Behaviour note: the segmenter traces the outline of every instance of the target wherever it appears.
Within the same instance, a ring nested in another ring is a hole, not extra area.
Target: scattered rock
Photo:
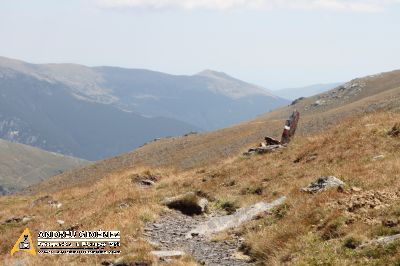
[[[373,156],[373,160],[380,160],[385,158],[385,156],[383,155],[379,155],[374,157]]]
[[[386,219],[382,221],[382,225],[383,225],[387,227],[394,227],[398,225],[399,224],[399,220],[395,218],[390,218],[392,219],[388,218],[390,219]]]
[[[22,218],[20,217],[14,217],[7,219],[2,223],[5,224],[18,223],[22,221]]]
[[[237,210],[234,214],[211,218],[210,220],[199,225],[195,228],[186,234],[186,238],[190,238],[194,236],[202,235],[206,236],[223,231],[230,228],[234,228],[239,226],[243,223],[251,220],[261,213],[270,210],[275,207],[283,203],[286,199],[286,197],[282,197],[270,203],[262,202],[257,203],[251,206],[243,208]]]
[[[389,207],[395,201],[400,200],[400,192],[378,191],[366,191],[362,192],[348,194],[346,197],[343,197],[334,203],[331,204],[332,207],[337,208],[344,211],[344,212],[347,217],[348,223],[352,223],[356,221],[360,221],[366,224],[371,225],[378,225],[383,223],[383,221],[376,218],[374,215],[370,216],[370,210],[374,210],[383,209]]]
[[[309,155],[306,159],[305,162],[308,163],[317,159],[317,154],[313,154]]]
[[[266,146],[263,142],[259,147],[255,148],[251,148],[248,150],[249,151],[242,154],[244,155],[261,154],[263,154],[273,152],[277,150],[286,147],[282,145],[270,145]]]
[[[315,107],[321,106],[326,104],[326,102],[322,100],[318,100],[316,101],[310,106]]]
[[[337,188],[342,187],[346,184],[345,183],[339,179],[333,176],[327,176],[325,177],[321,177],[316,181],[310,184],[306,187],[301,189],[303,190],[301,191],[312,193],[320,192],[330,188]]]
[[[61,226],[66,222],[62,220],[57,220],[57,223]]]
[[[24,216],[22,219],[22,223],[24,223],[24,224],[32,220],[33,220],[34,217],[32,216]]]
[[[178,210],[187,215],[190,215],[201,214],[207,211],[208,205],[208,201],[207,199],[198,197],[195,192],[188,192],[188,193],[181,195],[173,197],[165,198],[162,202],[162,204],[172,209],[174,209]]]
[[[362,191],[362,189],[357,187],[353,187],[355,186],[351,187],[351,191],[354,192],[358,192]]]
[[[54,198],[48,195],[44,196],[43,196],[33,201],[31,205],[34,206],[42,205],[47,203],[50,207],[55,208],[57,209],[62,207],[62,203],[56,200],[54,200]]]
[[[154,186],[156,182],[160,180],[161,177],[160,176],[149,173],[142,174],[144,175],[135,174],[130,177],[132,182],[133,183],[143,188],[146,188]]]
[[[49,202],[54,200],[51,196],[47,195],[45,196],[43,196],[33,201],[31,205],[33,206],[37,206],[37,205],[45,203],[49,203]]]
[[[265,136],[266,145],[280,145],[281,143],[280,141],[271,137],[267,136],[266,138]]]
[[[371,191],[367,191],[360,194],[353,195],[349,198],[339,202],[339,204],[342,204],[349,212],[353,212],[357,211],[361,209],[375,209],[385,207],[387,206],[387,204],[399,198],[400,196],[395,193],[387,192]]]
[[[52,208],[61,208],[62,205],[63,204],[55,200],[49,200],[48,203]]]
[[[101,265],[108,266],[150,266],[151,264],[147,262],[136,262],[138,261],[131,262],[127,262],[124,256],[113,261],[109,260],[102,261],[101,264]]]
[[[396,123],[393,127],[388,133],[389,136],[395,137],[399,137],[400,135],[400,123]]]
[[[141,180],[140,183],[142,186],[148,186],[148,187],[156,185],[155,184],[155,182],[151,180],[147,179],[143,179],[145,180]]]
[[[19,223],[26,223],[34,219],[34,216],[23,216],[21,217],[13,217],[5,220],[2,224],[6,224]]]
[[[130,204],[126,202],[121,202],[123,203],[119,203],[118,206],[121,210],[122,209],[129,208],[131,205]]]
[[[240,266],[249,265],[246,261],[240,260],[234,257],[233,253],[237,251],[243,243],[243,239],[236,235],[232,235],[230,241],[213,241],[209,238],[200,236],[188,239],[185,236],[188,232],[200,224],[207,221],[209,218],[204,215],[188,216],[176,211],[171,211],[161,217],[157,224],[149,223],[145,225],[146,236],[150,242],[154,242],[159,243],[157,250],[180,250],[196,259],[199,265]],[[219,214],[209,214],[212,215],[210,216]]]
[[[247,262],[251,262],[252,260],[250,256],[246,255],[243,253],[239,251],[236,252],[231,256],[238,260],[241,260]]]
[[[74,224],[66,228],[65,231],[75,231],[82,225],[80,224],[76,224],[78,223]]]

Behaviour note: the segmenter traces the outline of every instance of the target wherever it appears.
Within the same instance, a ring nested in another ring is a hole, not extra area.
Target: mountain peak
[[[260,95],[264,95],[276,98],[276,96],[266,89],[259,86],[248,83],[228,75],[226,73],[208,69],[206,69],[194,75],[195,76],[206,78],[212,80],[212,85],[208,86],[210,90],[224,95],[232,98],[236,99],[248,96]]]
[[[233,79],[230,76],[223,72],[213,70],[209,69],[206,69],[194,75],[197,76],[201,76],[217,78],[229,78]]]

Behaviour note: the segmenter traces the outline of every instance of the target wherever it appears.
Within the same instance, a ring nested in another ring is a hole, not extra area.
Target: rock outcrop
[[[195,228],[186,234],[186,238],[190,238],[194,236],[203,235],[208,236],[212,234],[216,233],[232,228],[240,226],[243,223],[251,220],[261,213],[270,210],[275,207],[283,203],[286,199],[286,197],[282,197],[270,203],[262,202],[257,203],[251,206],[239,209],[234,214],[211,218],[211,219],[199,225]]]
[[[243,155],[262,154],[273,152],[282,148],[286,147],[286,146],[291,140],[294,137],[298,122],[300,118],[300,114],[299,112],[295,110],[291,115],[288,120],[286,120],[283,131],[281,139],[281,141],[275,139],[269,136],[265,137],[265,144],[263,141],[258,147],[254,148],[250,148],[247,152],[243,153]]]
[[[323,191],[330,188],[337,188],[342,187],[346,184],[345,183],[339,179],[333,176],[328,176],[324,177],[320,177],[317,181],[313,182],[306,187],[301,189],[303,190],[302,191],[311,193],[315,193]]]
[[[263,143],[261,143],[259,147],[254,148],[250,148],[247,152],[242,155],[262,154],[273,152],[277,150],[286,147],[282,145],[266,145]]]

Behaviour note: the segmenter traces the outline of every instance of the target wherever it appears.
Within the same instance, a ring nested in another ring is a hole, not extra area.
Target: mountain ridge
[[[344,83],[340,82],[337,82],[335,83],[322,83],[301,87],[292,88],[288,88],[276,90],[273,91],[273,93],[281,97],[286,99],[293,100],[297,99],[301,97],[309,97],[325,92],[338,86]]]
[[[0,116],[0,137],[10,140],[32,145],[47,150],[92,160],[102,159],[129,151],[155,138],[180,135],[193,131],[209,130],[223,127],[243,121],[288,103],[288,101],[269,94],[256,86],[227,76],[223,79],[200,76],[171,75],[155,71],[112,67],[88,67],[76,64],[32,64],[13,59],[0,57],[0,108],[3,112]],[[20,132],[16,136],[13,132]],[[88,134],[95,137],[88,138]]]

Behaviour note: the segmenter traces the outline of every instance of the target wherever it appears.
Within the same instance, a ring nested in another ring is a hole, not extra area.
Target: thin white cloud
[[[277,8],[286,9],[322,10],[361,12],[379,12],[383,11],[391,5],[400,3],[400,0],[97,0],[100,6],[106,8],[131,8],[154,9],[174,9],[193,10],[197,9],[214,10],[244,9],[261,10],[268,10]]]

